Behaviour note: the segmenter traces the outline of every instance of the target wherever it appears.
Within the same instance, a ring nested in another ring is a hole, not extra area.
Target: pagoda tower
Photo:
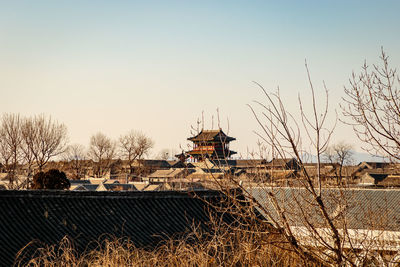
[[[225,159],[230,157],[237,152],[229,150],[229,143],[237,139],[227,136],[221,129],[217,130],[203,130],[197,135],[193,137],[186,139],[193,142],[193,150],[186,152],[196,161],[201,161],[207,158],[212,160]]]

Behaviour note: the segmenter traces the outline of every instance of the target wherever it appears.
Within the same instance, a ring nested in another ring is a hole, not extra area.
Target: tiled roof
[[[76,185],[71,185],[69,189],[69,190],[74,191],[87,191],[87,190],[84,186],[83,184],[74,184]]]
[[[188,138],[188,140],[192,141],[203,142],[207,141],[228,142],[236,140],[235,138],[227,136],[222,130],[202,130],[199,134],[193,137]]]
[[[132,184],[125,184],[115,183],[109,184],[101,183],[96,189],[96,191],[137,191],[137,188]]]
[[[194,165],[190,163],[186,162],[178,161],[174,164],[171,164],[171,168],[194,168]]]
[[[191,181],[198,180],[212,180],[219,179],[223,178],[224,173],[204,173],[194,172],[196,173],[189,174],[186,178],[186,179]]]
[[[382,181],[381,180],[378,184],[378,186],[395,187],[400,187],[400,176],[396,175],[397,176],[392,175],[394,176],[389,176]]]
[[[114,179],[110,179],[106,180],[102,183],[107,184],[119,184],[120,182],[118,180]]]
[[[334,217],[334,223],[341,227],[345,216],[348,229],[366,229],[381,230],[400,231],[400,190],[396,189],[340,189],[323,189],[322,196],[330,216]],[[325,227],[323,220],[315,204],[312,206],[311,195],[303,188],[291,188],[287,187],[277,188],[259,188],[251,188],[252,195],[270,211],[274,210],[272,204],[267,196],[267,193],[273,191],[282,208],[287,211],[286,215],[291,225],[301,226],[305,224],[305,219],[309,220],[319,227]],[[302,207],[302,211],[306,214],[301,214],[299,207]],[[339,216],[335,217],[339,212],[344,216]],[[272,212],[277,219],[277,213]]]
[[[82,180],[77,180],[69,179],[69,181],[71,185],[71,186],[76,185],[86,184],[90,184],[91,182],[88,180],[80,179]]]
[[[297,160],[294,158],[275,158],[266,164],[269,166],[282,167],[288,167],[289,164],[297,164]]]
[[[170,168],[170,164],[165,160],[150,160],[144,159],[146,160],[137,160],[135,163],[136,167],[137,166],[141,165],[139,166],[150,168],[150,167],[157,168]]]
[[[98,187],[100,185],[96,184],[83,184],[83,186],[84,186],[86,190],[91,191],[95,191]]]
[[[387,176],[388,178],[388,174],[380,173],[366,173],[365,175],[369,176],[376,180],[376,182],[377,182],[384,180]]]
[[[204,161],[196,162],[191,162],[192,165],[196,168],[196,167],[204,169],[207,168],[213,168],[215,165],[214,161],[210,161],[209,159],[205,159]]]
[[[159,190],[162,186],[162,184],[151,184],[149,185],[142,190],[146,191],[152,191]]]
[[[136,189],[140,191],[145,189],[149,184],[145,182],[129,182],[129,184],[133,184],[136,188]]]
[[[359,166],[363,166],[363,165],[368,167],[369,168],[382,168],[387,167],[393,164],[389,163],[390,162],[361,162],[357,165]]]
[[[11,191],[5,190],[0,192],[0,209],[2,213],[0,217],[0,259],[1,265],[8,266],[12,265],[15,256],[18,251],[32,240],[39,240],[45,244],[56,244],[66,235],[74,239],[78,251],[84,250],[90,242],[96,240],[105,234],[109,234],[119,237],[128,237],[137,246],[149,246],[157,244],[161,238],[181,233],[190,228],[193,222],[200,223],[203,230],[207,230],[207,205],[200,197],[212,203],[219,203],[222,196],[218,191],[179,192],[172,191],[166,192],[89,192],[67,191]],[[227,221],[231,221],[228,217],[224,217]],[[198,197],[193,197],[195,193]]]
[[[173,178],[184,173],[185,169],[174,169],[170,168],[172,169],[162,170],[157,170],[153,173],[148,176],[150,178]]]
[[[100,184],[107,180],[106,178],[90,178],[87,180],[89,180],[91,184],[99,185]]]
[[[182,161],[179,160],[167,160],[167,161],[170,165],[171,167],[180,162]]]

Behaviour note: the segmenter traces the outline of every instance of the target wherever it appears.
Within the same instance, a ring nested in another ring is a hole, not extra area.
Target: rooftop
[[[347,229],[383,230],[390,231],[400,231],[400,190],[396,189],[365,189],[360,188],[348,189],[326,188],[322,190],[322,195],[329,214],[337,214],[333,219],[334,222],[340,229],[345,222]],[[313,203],[311,194],[303,188],[277,187],[276,188],[268,187],[264,188],[258,187],[250,190],[254,198],[264,205],[267,209],[274,210],[273,206],[268,197],[268,192],[272,191],[281,205],[282,209],[286,210],[289,223],[297,226],[306,225],[306,219],[311,222],[316,226],[320,224],[324,227],[323,223],[324,221]],[[278,216],[275,212],[273,216]],[[302,215],[301,211],[306,213]],[[303,209],[298,208],[303,206]]]
[[[197,135],[193,137],[188,138],[189,141],[198,142],[202,142],[211,141],[227,143],[231,141],[237,140],[235,138],[227,136],[222,130],[222,129],[219,130],[203,130]]]
[[[66,235],[70,237],[75,241],[77,250],[82,252],[93,241],[106,234],[118,237],[128,237],[137,246],[152,246],[157,244],[161,239],[179,233],[183,233],[191,227],[193,223],[199,223],[203,229],[207,231],[208,215],[205,199],[211,203],[218,203],[222,196],[218,191],[204,191],[186,192],[168,191],[160,192],[154,191],[144,192],[140,191],[122,192],[59,191],[43,191],[27,190],[23,191],[1,190],[0,195],[0,208],[2,212],[0,219],[0,244],[8,244],[0,248],[0,262],[6,266],[12,265],[16,253],[31,241],[36,240],[48,244],[56,244]],[[27,253],[34,252],[28,250]]]

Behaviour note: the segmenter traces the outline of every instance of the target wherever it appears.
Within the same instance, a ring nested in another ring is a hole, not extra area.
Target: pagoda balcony
[[[193,151],[213,151],[215,150],[214,146],[200,146],[193,148],[192,152]]]

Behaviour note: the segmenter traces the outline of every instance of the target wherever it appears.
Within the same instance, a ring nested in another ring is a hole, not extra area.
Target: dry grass
[[[184,238],[168,239],[154,248],[150,249],[138,248],[130,241],[126,239],[109,238],[97,243],[97,248],[79,254],[74,247],[73,241],[66,237],[58,244],[40,248],[27,258],[24,253],[30,245],[21,251],[16,261],[16,266],[300,266],[309,265],[301,260],[295,253],[289,251],[284,243],[267,233],[254,233],[243,230],[232,231],[230,227],[221,227],[213,234],[201,233],[196,229]]]

